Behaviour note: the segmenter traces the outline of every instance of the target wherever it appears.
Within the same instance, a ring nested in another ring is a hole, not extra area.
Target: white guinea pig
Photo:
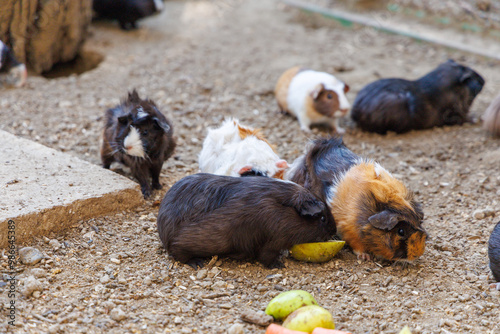
[[[224,122],[221,127],[214,129],[209,129],[201,151],[199,157],[199,166],[201,172],[220,175],[235,176],[240,176],[255,175],[273,177],[283,179],[284,170],[288,167],[287,162],[279,157],[267,140],[263,137],[258,129],[254,129],[240,125],[238,120],[229,119]]]
[[[346,131],[339,126],[339,119],[347,114],[350,105],[345,95],[349,90],[349,86],[332,75],[324,72],[320,72],[298,67],[293,67],[284,72],[277,82],[275,89],[275,94],[279,107],[282,112],[286,112],[296,116],[303,131],[310,132],[310,126],[314,124],[328,124],[341,135]]]

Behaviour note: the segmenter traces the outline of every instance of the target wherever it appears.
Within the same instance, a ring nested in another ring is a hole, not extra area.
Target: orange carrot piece
[[[272,324],[268,326],[266,331],[265,334],[307,334],[307,332],[297,331],[291,330],[276,324]]]
[[[351,334],[353,333],[338,330],[328,329],[318,327],[313,330],[312,334]]]

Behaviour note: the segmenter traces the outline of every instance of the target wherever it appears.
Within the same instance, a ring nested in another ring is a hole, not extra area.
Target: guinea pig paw
[[[365,253],[359,253],[361,254],[357,254],[357,258],[364,261],[370,261],[371,258],[369,254]]]
[[[337,134],[342,135],[344,135],[346,133],[346,129],[338,127],[335,129],[335,130]]]
[[[193,268],[193,269],[198,270],[198,269],[203,267],[205,262],[204,259],[200,258],[193,258],[186,262],[186,264],[187,264]]]
[[[154,183],[152,183],[152,188],[158,190],[162,189],[164,187],[158,182]]]

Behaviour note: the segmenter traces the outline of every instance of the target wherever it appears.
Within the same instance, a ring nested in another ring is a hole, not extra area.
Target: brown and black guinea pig
[[[336,137],[328,139],[316,139],[307,153],[295,160],[285,178],[302,185],[326,201],[330,208],[337,225],[337,233],[353,250],[358,257],[366,260],[370,259],[370,255],[393,261],[396,260],[411,261],[421,256],[424,251],[427,234],[422,226],[423,212],[415,201],[412,194],[403,184],[377,163],[357,156],[345,146],[341,138]]]
[[[470,68],[457,63],[452,60],[448,60],[426,75],[414,81],[396,78],[389,78],[378,80],[367,85],[357,95],[351,111],[351,117],[363,131],[374,132],[384,134],[388,131],[399,133],[448,125],[461,125],[469,120],[468,115],[469,109],[473,101],[482,89],[485,82],[481,76]]]
[[[105,114],[105,125],[101,150],[101,158],[104,168],[109,169],[112,162],[118,162],[130,168],[134,177],[138,180],[145,198],[149,197],[154,189],[163,188],[159,181],[159,176],[164,162],[173,154],[176,144],[173,134],[173,128],[171,123],[158,109],[154,102],[148,99],[143,101],[135,90],[128,94],[128,98],[115,108],[108,109]],[[151,176],[152,183],[148,182]]]
[[[491,103],[484,113],[483,118],[483,128],[490,134],[494,137],[500,137],[500,95],[498,95]]]
[[[296,244],[329,240],[335,233],[335,222],[326,204],[308,190],[292,182],[260,176],[234,177],[200,173],[185,177],[173,185],[166,194],[160,205],[157,221],[159,236],[168,253],[176,260],[196,268],[203,265],[203,258],[215,255],[226,256],[240,260],[256,260],[270,268],[284,267],[279,257],[281,252]]]

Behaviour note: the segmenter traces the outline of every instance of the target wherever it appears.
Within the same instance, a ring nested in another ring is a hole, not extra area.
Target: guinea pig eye
[[[333,95],[330,93],[328,93],[327,96],[328,99],[332,99]]]
[[[404,228],[399,228],[397,233],[398,233],[399,236],[403,237],[405,236],[405,232]]]
[[[322,223],[326,222],[326,218],[323,214],[320,218],[320,220]]]
[[[142,133],[143,136],[147,136],[148,134],[148,130],[143,130]]]

